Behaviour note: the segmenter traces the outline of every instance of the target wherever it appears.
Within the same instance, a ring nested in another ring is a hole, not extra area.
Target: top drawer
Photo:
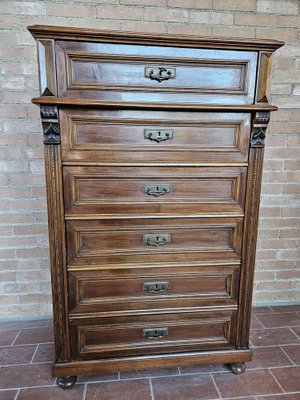
[[[176,103],[244,104],[253,104],[254,97],[257,57],[257,52],[183,48],[169,47],[132,45],[62,41],[56,41],[56,56],[58,79],[58,93],[60,97],[90,99],[110,101]]]

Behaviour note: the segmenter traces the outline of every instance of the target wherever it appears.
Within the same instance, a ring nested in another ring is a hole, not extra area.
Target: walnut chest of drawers
[[[40,108],[44,134],[56,356],[53,372],[62,387],[72,387],[78,374],[141,369],[212,362],[230,363],[233,373],[244,372],[246,361],[252,360],[249,345],[249,327],[264,142],[270,111],[277,109],[267,101],[271,54],[284,43],[270,40],[231,39],[140,34],[57,27],[34,26],[29,28],[38,43],[41,96],[33,100]]]

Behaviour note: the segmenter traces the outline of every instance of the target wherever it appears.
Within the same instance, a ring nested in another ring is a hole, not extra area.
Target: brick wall
[[[300,194],[300,21],[298,0],[104,0],[6,1],[2,0],[0,22],[2,43],[0,51],[0,85],[1,89],[0,122],[1,139],[0,188],[0,289],[1,297],[0,318],[36,317],[51,314],[50,284],[42,139],[38,108],[30,103],[31,98],[38,95],[38,85],[35,41],[26,30],[26,26],[32,24],[48,24],[106,29],[210,35],[237,36],[280,39],[288,42],[274,56],[271,92],[272,102],[280,106],[280,111],[273,113],[267,141],[262,193],[262,207],[261,211],[254,301],[260,304],[300,302],[299,236]]]

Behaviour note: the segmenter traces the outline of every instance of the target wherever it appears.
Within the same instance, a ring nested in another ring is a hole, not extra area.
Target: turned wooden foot
[[[237,363],[232,363],[230,364],[230,368],[232,372],[233,373],[237,375],[244,373],[246,369],[246,367],[245,363],[241,362],[235,362]]]
[[[77,376],[68,376],[64,377],[59,377],[57,381],[58,386],[62,388],[63,389],[71,389],[74,385],[77,379]]]

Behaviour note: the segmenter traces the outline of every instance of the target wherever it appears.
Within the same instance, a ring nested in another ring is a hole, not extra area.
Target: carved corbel
[[[251,147],[264,147],[265,143],[264,142],[266,136],[266,132],[270,117],[270,112],[266,111],[260,111],[255,113],[253,120],[251,136]]]
[[[49,106],[45,105],[47,106],[41,106],[40,109],[43,130],[44,140],[44,144],[60,144],[60,129],[58,117],[58,111],[57,107],[53,106]]]

